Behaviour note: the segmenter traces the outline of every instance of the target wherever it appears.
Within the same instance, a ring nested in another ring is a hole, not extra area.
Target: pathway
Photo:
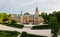
[[[0,25],[0,30],[4,30],[13,31],[23,32],[24,31],[30,34],[33,34],[46,36],[50,37],[51,33],[51,30],[50,29],[42,30],[31,30],[31,28],[27,28],[27,27],[22,29],[10,27],[8,26]]]

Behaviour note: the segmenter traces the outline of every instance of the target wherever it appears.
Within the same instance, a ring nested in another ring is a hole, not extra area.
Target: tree
[[[58,29],[58,25],[59,27],[57,20],[58,19],[54,16],[51,16],[49,20],[49,24],[51,27],[51,31],[53,35],[54,33],[54,37],[57,37]]]
[[[25,15],[29,15],[29,13],[27,12],[25,13],[23,14]]]
[[[17,23],[16,20],[11,20],[11,24],[16,24]]]
[[[56,17],[58,22],[60,23],[60,11],[53,11],[53,13],[49,16],[55,16]]]
[[[43,12],[42,11],[41,15],[44,19],[44,22],[47,23],[48,23],[48,19],[49,21],[47,13]]]
[[[12,22],[9,18],[8,20],[8,24],[11,24]]]
[[[4,13],[0,13],[0,23],[3,23],[3,21],[7,20],[8,16],[8,14]]]
[[[57,15],[57,19],[60,24],[60,11],[58,11],[56,17]]]
[[[16,20],[12,20],[8,19],[8,24],[16,24],[17,23]]]

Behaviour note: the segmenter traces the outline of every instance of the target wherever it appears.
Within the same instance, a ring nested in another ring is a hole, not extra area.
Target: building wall
[[[30,24],[34,24],[34,17],[32,18],[33,17],[29,17],[29,22]]]
[[[39,22],[40,18],[39,20],[40,16],[39,18],[39,12],[37,7],[35,12],[34,19],[34,24],[40,24],[40,20]]]
[[[29,15],[25,14],[24,16],[23,14],[23,23],[27,23],[28,25],[29,21]]]
[[[15,19],[17,22],[22,23],[29,24],[30,23],[35,24],[39,24],[44,22],[44,19],[39,17],[39,12],[37,7],[34,15],[34,17],[28,17],[31,15],[26,14],[19,16],[21,17],[17,19],[13,17],[9,17],[12,19]]]
[[[19,23],[23,23],[24,18],[23,20],[23,15],[21,16],[19,21],[21,22]]]

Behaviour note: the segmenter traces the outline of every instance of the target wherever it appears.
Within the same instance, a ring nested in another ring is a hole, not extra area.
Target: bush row
[[[52,28],[48,25],[40,25],[36,26],[34,26],[30,29],[48,29]]]
[[[46,36],[36,35],[25,33],[27,32],[22,32],[21,36],[19,37],[48,37]]]
[[[17,37],[20,33],[16,31],[6,31],[0,30],[0,37]]]
[[[17,24],[2,24],[5,25],[17,28],[23,28],[24,26],[25,25]]]

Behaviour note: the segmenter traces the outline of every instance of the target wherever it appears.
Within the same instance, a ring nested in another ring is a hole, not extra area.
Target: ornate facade
[[[39,17],[39,12],[37,7],[36,6],[35,14],[33,15],[27,14],[29,13],[21,14],[18,18],[18,16],[10,16],[11,21],[12,20],[16,20],[18,23],[22,23],[23,25],[23,23],[26,24],[31,24],[29,23],[34,24],[39,24],[44,22],[44,20],[40,15]],[[20,12],[22,13],[22,11]]]

